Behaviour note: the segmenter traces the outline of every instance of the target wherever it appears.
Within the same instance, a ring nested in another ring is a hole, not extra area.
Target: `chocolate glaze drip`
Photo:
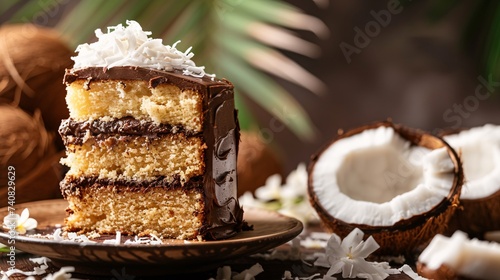
[[[239,127],[234,106],[233,84],[225,80],[213,80],[207,77],[199,78],[183,75],[179,72],[169,72],[137,67],[115,67],[110,69],[102,68],[90,68],[71,70],[67,70],[64,79],[64,83],[68,84],[81,79],[87,81],[89,86],[95,80],[146,80],[152,88],[164,84],[173,84],[182,89],[188,89],[195,90],[201,93],[203,97],[204,127],[202,136],[207,146],[205,151],[206,167],[200,186],[205,196],[205,208],[204,212],[206,220],[199,233],[207,240],[227,238],[248,226],[243,221],[243,211],[237,199],[237,185],[236,166],[239,138]],[[64,121],[60,129],[63,138],[70,135],[76,138],[83,138],[87,130],[91,133],[105,133],[121,135],[125,133],[131,135],[143,135],[144,131],[150,129],[155,132],[148,131],[147,133],[159,134],[166,133],[175,133],[169,125],[154,127],[148,124],[141,125],[127,119],[121,119],[110,125],[97,122],[85,124],[79,124],[70,120]],[[72,188],[77,188],[81,184],[66,183],[62,181],[61,186],[63,191],[73,192]],[[170,187],[167,185],[162,185],[159,181],[150,185],[146,183],[149,187],[153,186]]]

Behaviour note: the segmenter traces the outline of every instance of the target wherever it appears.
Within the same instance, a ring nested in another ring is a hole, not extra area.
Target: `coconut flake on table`
[[[475,239],[470,240],[464,232],[457,231],[449,238],[439,234],[434,237],[431,242],[419,256],[418,261],[426,266],[430,270],[436,270],[445,265],[457,273],[457,275],[474,279],[479,279],[492,280],[497,279],[500,274],[500,244],[494,242],[482,241]]]
[[[116,231],[116,234],[115,239],[111,239],[105,240],[104,239],[103,244],[107,244],[120,245],[121,241],[121,233],[120,231]]]
[[[400,268],[398,270],[401,272],[405,274],[409,277],[414,280],[426,280],[428,279],[420,276],[415,272],[413,270],[409,265],[405,264]]]
[[[97,243],[94,241],[90,240],[87,236],[83,234],[79,235],[77,233],[73,232],[66,232],[62,233],[62,229],[61,228],[57,228],[51,236],[53,240],[63,242],[71,242],[84,243],[82,244],[89,243]]]
[[[286,270],[283,275],[282,280],[336,280],[338,279],[334,277],[326,276],[320,277],[321,274],[319,273],[314,274],[307,277],[293,277],[291,272],[287,270]]]
[[[2,276],[1,280],[7,280],[13,275],[17,274],[21,274],[25,276],[30,276],[25,279],[28,280],[32,280],[36,279],[32,276],[37,276],[42,275],[47,273],[48,265],[47,263],[51,261],[48,257],[40,257],[36,258],[30,258],[29,260],[34,263],[39,265],[38,267],[34,267],[32,271],[23,271],[19,269],[10,269],[5,272],[0,270],[0,273]],[[49,274],[42,280],[63,280],[72,279],[69,272],[73,272],[76,268],[69,266],[65,267],[61,267],[59,271],[58,271],[53,274]]]
[[[77,56],[71,58],[75,63],[73,68],[77,69],[89,67],[97,67],[110,68],[118,66],[134,66],[168,71],[179,70],[185,75],[201,78],[205,76],[215,78],[215,74],[209,74],[205,73],[205,66],[198,66],[191,60],[195,54],[191,51],[191,47],[184,52],[177,50],[176,46],[180,41],[175,42],[172,46],[163,44],[161,39],[156,39],[150,38],[151,31],[143,31],[139,23],[131,20],[126,21],[127,27],[120,24],[116,26],[108,27],[106,34],[99,29],[94,30],[98,41],[90,44],[86,43],[80,45],[76,48]]]
[[[232,271],[230,266],[226,266],[220,267],[217,270],[217,274],[216,278],[211,278],[208,280],[254,280],[257,275],[264,271],[262,266],[258,263],[256,263],[256,264],[240,273],[234,272]]]
[[[150,234],[150,237],[141,237],[135,236],[133,240],[131,239],[125,241],[124,244],[127,245],[135,245],[139,244],[146,245],[159,245],[163,243],[161,239],[155,235],[154,234]]]

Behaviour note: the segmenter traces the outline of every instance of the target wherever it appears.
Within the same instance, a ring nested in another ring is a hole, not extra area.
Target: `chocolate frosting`
[[[244,227],[243,218],[243,211],[237,199],[237,182],[236,167],[239,138],[239,127],[234,106],[234,100],[233,85],[226,80],[186,76],[179,72],[171,72],[135,67],[114,67],[109,69],[105,68],[66,69],[64,83],[69,84],[77,80],[86,80],[89,86],[95,80],[145,80],[149,82],[150,87],[156,87],[162,84],[173,84],[182,89],[189,89],[198,91],[203,97],[204,126],[202,136],[207,146],[205,151],[206,169],[203,177],[195,180],[203,191],[205,198],[205,216],[206,220],[199,233],[206,239],[210,240],[226,238],[238,232]],[[79,123],[69,119],[62,122],[60,129],[60,133],[63,138],[78,142],[77,138],[83,139],[88,130],[92,136],[102,133],[108,135],[125,136],[149,135],[153,137],[159,137],[163,134],[183,132],[190,136],[195,134],[179,127],[173,127],[165,124],[159,125],[138,121],[131,118],[125,118],[109,122],[93,121]],[[62,180],[61,189],[67,191],[77,186],[82,188],[87,182],[77,182],[70,180]],[[168,187],[160,178],[148,186]],[[196,183],[187,183],[193,189]],[[93,183],[105,183],[94,180]],[[129,187],[137,187],[142,185],[138,185]]]
[[[121,67],[106,68],[94,67],[79,69],[67,69],[62,83],[69,84],[77,80],[84,80],[91,84],[92,81],[105,80],[137,80],[148,81],[150,86],[154,88],[161,84],[172,84],[182,89],[189,89],[206,93],[209,99],[218,94],[221,90],[207,90],[207,88],[233,88],[233,85],[228,81],[224,79],[212,79],[208,77],[198,78],[190,76],[184,75],[179,71],[165,71],[139,67],[131,66],[119,66]]]

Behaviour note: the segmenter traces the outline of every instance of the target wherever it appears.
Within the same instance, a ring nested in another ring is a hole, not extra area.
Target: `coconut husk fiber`
[[[0,199],[0,207],[7,206],[8,181],[12,181],[15,186],[15,203],[58,197],[59,193],[58,182],[61,176],[61,168],[58,162],[61,155],[56,153],[56,148],[53,140],[53,136],[45,130],[40,114],[39,110],[35,111],[34,116],[31,116],[19,108],[6,104],[0,104]],[[9,168],[10,165],[15,169],[12,177],[8,180],[7,176]]]
[[[65,87],[62,82],[65,68],[70,68],[73,63],[70,57],[74,54],[63,41],[60,34],[51,29],[40,27],[30,24],[8,24],[0,27],[0,103],[8,103],[21,108],[32,115],[38,108],[48,131],[56,131],[62,119],[68,117],[68,111],[65,101]]]

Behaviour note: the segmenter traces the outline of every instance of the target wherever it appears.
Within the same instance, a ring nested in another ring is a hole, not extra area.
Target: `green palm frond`
[[[312,32],[319,38],[326,38],[330,33],[325,24],[315,17],[306,14],[294,6],[282,0],[210,0],[175,1],[109,0],[105,1],[89,0],[86,1],[71,1],[65,5],[66,10],[56,26],[73,46],[94,40],[94,30],[123,23],[128,19],[138,21],[145,30],[152,31],[154,37],[163,38],[166,44],[172,44],[178,40],[183,40],[178,49],[185,49],[192,45],[197,64],[207,66],[206,71],[231,80],[237,88],[238,94],[244,94],[284,123],[287,127],[303,140],[312,140],[316,133],[309,116],[293,96],[275,81],[272,77],[277,77],[305,88],[305,92],[320,94],[325,92],[325,86],[320,80],[298,64],[281,53],[280,49],[315,58],[321,52],[318,46],[297,36],[293,30],[303,30]],[[33,17],[57,1],[26,1],[21,5],[12,0],[6,0],[0,9],[0,16],[9,9],[15,10],[9,21],[14,22]],[[244,128],[250,125],[250,113],[246,110],[241,97],[237,96],[237,106],[240,110],[241,121]]]

